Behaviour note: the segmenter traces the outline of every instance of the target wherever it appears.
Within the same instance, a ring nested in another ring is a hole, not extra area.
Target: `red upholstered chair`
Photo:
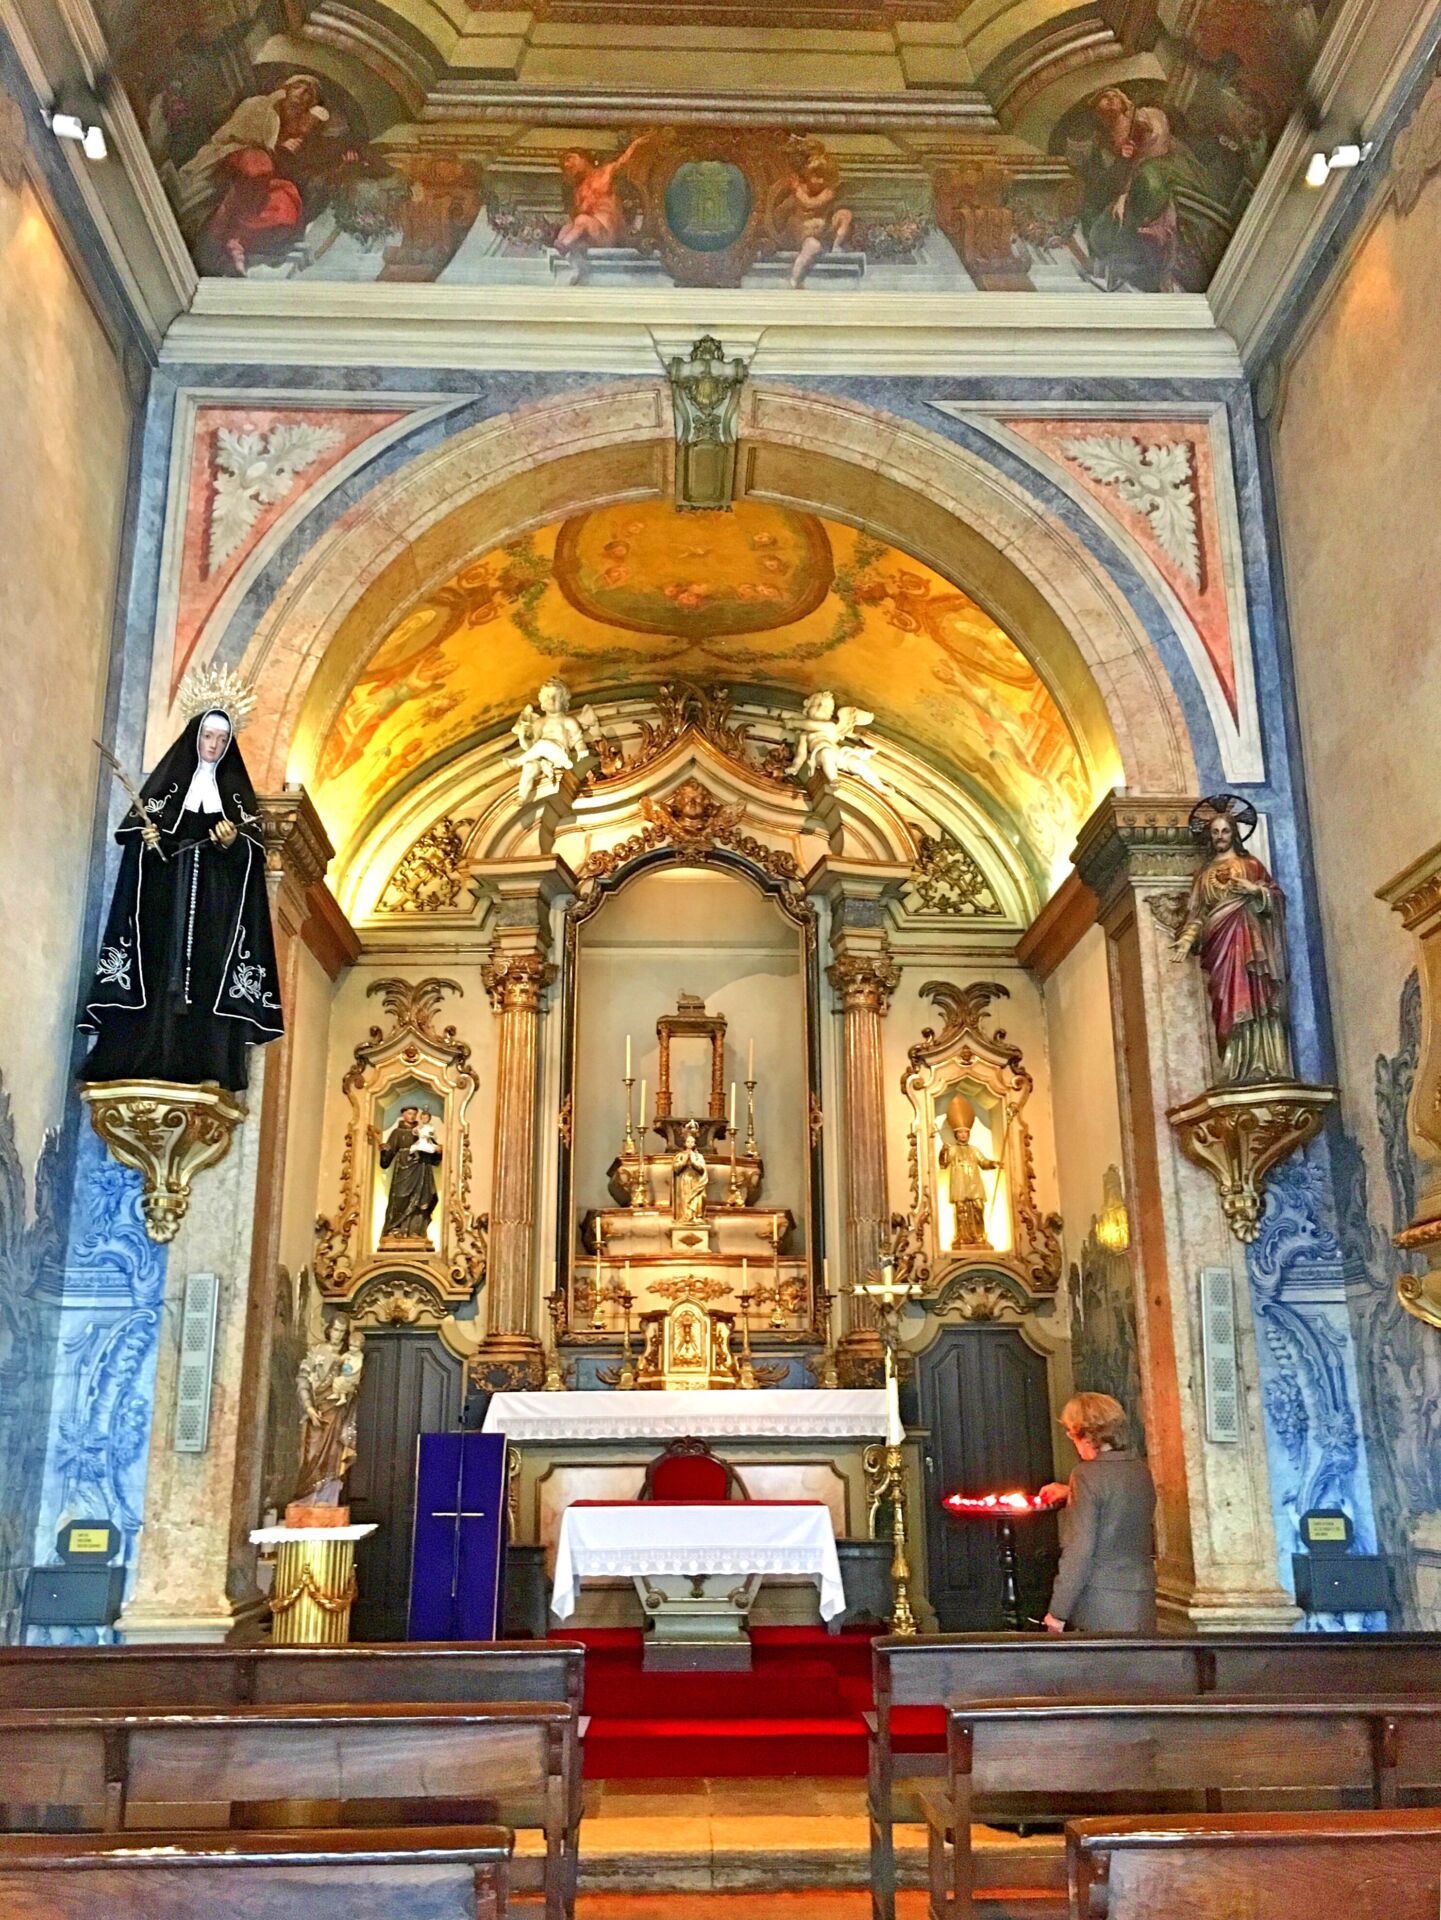
[[[649,1465],[639,1497],[642,1501],[665,1503],[707,1503],[735,1499],[746,1501],[750,1497],[741,1478],[732,1466],[717,1457],[705,1442],[694,1438],[684,1438],[671,1442]]]

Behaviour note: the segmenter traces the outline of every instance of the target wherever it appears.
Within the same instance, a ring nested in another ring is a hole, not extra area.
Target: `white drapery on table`
[[[767,1389],[696,1392],[502,1392],[491,1397],[483,1430],[503,1433],[514,1441],[599,1440],[754,1437],[848,1439],[881,1439],[887,1431],[886,1394],[880,1389]]]
[[[844,1611],[845,1600],[830,1511],[818,1503],[726,1503],[687,1505],[666,1502],[605,1505],[571,1505],[561,1519],[552,1596],[552,1612],[562,1620],[573,1614],[582,1577],[800,1574],[814,1580],[820,1589],[820,1616],[828,1621]]]

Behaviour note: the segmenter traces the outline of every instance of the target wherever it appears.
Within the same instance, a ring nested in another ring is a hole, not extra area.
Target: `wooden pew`
[[[1080,1635],[953,1634],[903,1638],[884,1636],[873,1642],[874,1715],[870,1719],[868,1802],[871,1838],[871,1879],[874,1920],[895,1920],[894,1822],[896,1780],[940,1776],[945,1770],[944,1710],[952,1701],[1125,1694],[1139,1699],[1194,1694],[1392,1694],[1441,1690],[1441,1638],[1426,1634],[1371,1635],[1266,1633],[1185,1637],[1121,1638]]]
[[[1143,1795],[1157,1813],[1183,1811],[1202,1797],[1230,1790],[1270,1798],[1285,1808],[1313,1809],[1344,1792],[1372,1807],[1395,1808],[1401,1789],[1441,1796],[1441,1700],[1399,1697],[1388,1699],[1191,1698],[1142,1702],[1133,1698],[1077,1700],[1039,1699],[962,1704],[948,1714],[947,1785],[921,1797],[928,1830],[932,1920],[968,1920],[976,1895],[971,1829],[979,1803],[997,1795],[1081,1796],[1098,1808],[1119,1792]],[[1032,1900],[1063,1897],[1059,1873],[1028,1892]]]
[[[163,1832],[141,1842],[121,1835],[0,1836],[0,1912],[9,1920],[288,1920],[326,1920],[341,1913],[349,1920],[502,1920],[507,1911],[507,1873],[514,1837],[502,1827],[226,1834]]]
[[[1069,1920],[1327,1920],[1333,1915],[1349,1920],[1436,1920],[1441,1897],[1441,1815],[1428,1809],[1381,1812],[1251,1815],[1173,1820],[1083,1820],[1067,1826]]]
[[[548,1920],[564,1920],[574,1903],[577,1838],[568,1768],[577,1730],[574,1709],[560,1702],[504,1702],[487,1705],[371,1703],[140,1712],[13,1709],[0,1713],[0,1775],[9,1803],[0,1816],[9,1828],[33,1825],[28,1808],[71,1808],[77,1825],[117,1832],[155,1824],[157,1808],[216,1805],[232,1827],[246,1824],[246,1806],[266,1808],[266,1824],[290,1824],[269,1810],[283,1802],[301,1802],[301,1824],[350,1827],[410,1820],[417,1805],[428,1821],[460,1818],[542,1830],[546,1839],[544,1882]]]
[[[486,1643],[381,1643],[322,1648],[256,1646],[242,1648],[184,1644],[125,1647],[0,1647],[0,1708],[71,1707],[141,1710],[167,1707],[336,1702],[404,1702],[562,1700],[580,1710],[584,1671],[584,1646],[562,1641],[501,1641]]]

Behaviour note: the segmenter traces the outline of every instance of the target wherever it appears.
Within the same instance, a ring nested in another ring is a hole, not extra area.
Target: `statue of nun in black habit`
[[[100,1036],[80,1071],[84,1083],[154,1079],[185,1084],[214,1083],[233,1094],[247,1087],[247,1048],[279,1037],[284,1028],[267,890],[262,829],[256,797],[235,738],[235,719],[223,706],[212,706],[190,721],[150,776],[116,833],[123,857],[81,1026]]]

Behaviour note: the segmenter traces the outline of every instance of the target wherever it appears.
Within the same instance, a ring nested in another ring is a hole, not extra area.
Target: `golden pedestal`
[[[252,1544],[275,1550],[275,1577],[271,1592],[272,1643],[276,1645],[342,1645],[348,1641],[351,1608],[356,1597],[354,1562],[356,1542],[375,1530],[374,1524],[333,1528],[266,1528],[251,1533]]]

